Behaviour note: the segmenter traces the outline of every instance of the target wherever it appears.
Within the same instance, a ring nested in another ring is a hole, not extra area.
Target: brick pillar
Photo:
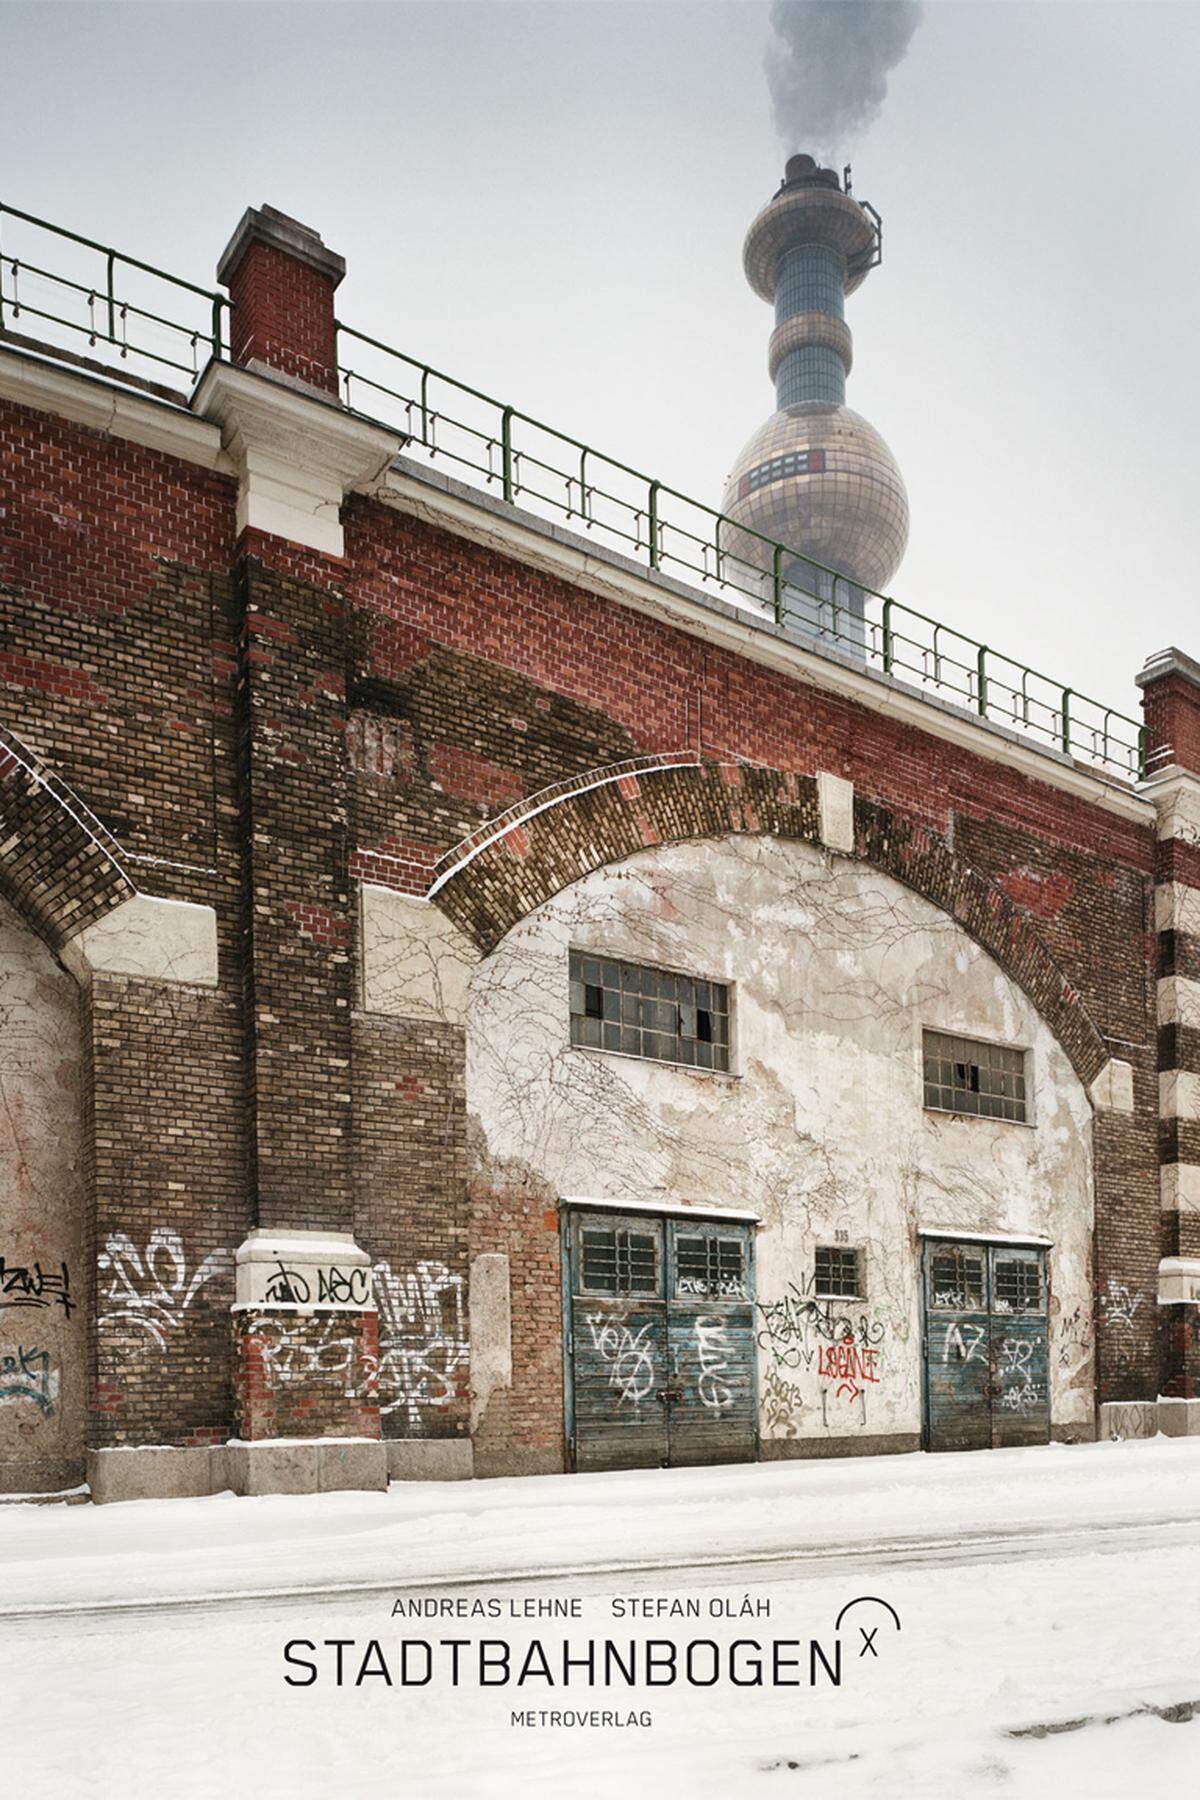
[[[1200,664],[1173,647],[1151,658],[1139,676],[1146,727],[1146,795],[1155,802],[1158,815],[1155,904],[1161,1185],[1163,1256],[1158,1284],[1161,1356],[1162,1429],[1175,1432],[1200,1432]]]
[[[232,361],[241,366],[280,374],[323,393],[337,395],[334,293],[345,272],[345,260],[326,248],[318,233],[269,206],[246,210],[218,265],[218,280],[229,289],[233,305],[231,328]]]

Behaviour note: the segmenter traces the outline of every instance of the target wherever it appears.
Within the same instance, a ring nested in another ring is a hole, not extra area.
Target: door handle
[[[683,1396],[682,1389],[674,1388],[664,1388],[656,1391],[656,1398],[663,1403],[682,1400]]]

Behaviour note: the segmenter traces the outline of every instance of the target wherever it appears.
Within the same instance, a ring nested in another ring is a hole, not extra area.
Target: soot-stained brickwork
[[[380,1340],[379,1402],[384,1437],[463,1437],[468,1430],[469,1362],[463,1329],[468,1283],[468,1213],[466,1189],[464,1052],[462,1028],[427,1020],[387,1020],[360,1014],[354,1022],[354,1133],[355,1223],[359,1242],[370,1253],[376,1276]]]
[[[238,528],[238,508],[258,477],[244,434],[263,428],[277,371],[281,422],[268,453],[304,473],[303,405],[327,424],[336,396],[332,298],[342,267],[315,235],[267,209],[244,220],[227,259],[233,357],[265,375],[242,427],[204,422],[141,394],[137,427],[75,423],[57,389],[30,403],[37,365],[12,348],[23,399],[0,403],[0,893],[82,982],[82,1141],[88,1266],[77,1282],[89,1312],[87,1448],[220,1445],[227,1438],[347,1436],[464,1445],[473,1429],[478,1470],[562,1468],[566,1456],[559,1197],[534,1169],[490,1157],[467,1110],[465,1000],[432,1006],[411,969],[388,988],[390,1012],[366,1010],[360,900],[364,882],[430,906],[461,932],[466,957],[486,956],[535,909],[590,873],[658,846],[752,833],[823,845],[821,776],[853,784],[848,838],[830,850],[893,876],[962,926],[1031,1000],[1095,1102],[1092,1265],[1098,1403],[1193,1396],[1199,1374],[1188,1301],[1157,1308],[1160,1259],[1200,1256],[1200,950],[1194,896],[1200,885],[1200,685],[1185,657],[1146,675],[1150,782],[1141,798],[986,732],[807,659],[722,638],[702,611],[659,606],[652,583],[629,605],[600,590],[582,550],[573,576],[548,572],[494,508],[476,525],[379,478],[338,506],[344,556],[306,540],[299,509],[287,536]],[[241,1295],[238,1251],[253,1230],[291,1234],[315,1268],[336,1234],[353,1237],[373,1265],[373,1306],[353,1313],[255,1310]],[[489,1322],[494,1363],[485,1394],[471,1389],[471,1265],[507,1268],[509,1323]],[[80,414],[95,417],[98,383],[75,369]],[[177,965],[171,934],[187,928],[192,960]],[[117,929],[122,916],[139,920],[133,949]]]
[[[354,623],[367,641],[348,686],[348,740],[353,779],[355,844],[353,870],[364,878],[424,889],[429,865],[443,850],[516,801],[571,773],[602,767],[630,754],[634,740],[600,710],[573,698],[551,692],[482,658],[449,651],[423,639],[405,647],[414,659],[407,667],[396,636],[359,612]]]

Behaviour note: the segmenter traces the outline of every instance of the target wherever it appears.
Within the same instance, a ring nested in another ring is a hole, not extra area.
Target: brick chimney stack
[[[1151,777],[1169,766],[1200,775],[1200,663],[1172,646],[1152,656],[1136,679],[1141,689],[1146,732],[1145,772]]]
[[[252,370],[269,371],[322,394],[338,395],[334,321],[334,294],[345,273],[345,259],[328,249],[317,232],[272,207],[247,208],[218,264],[217,280],[228,288],[232,300],[231,343],[233,362]]]

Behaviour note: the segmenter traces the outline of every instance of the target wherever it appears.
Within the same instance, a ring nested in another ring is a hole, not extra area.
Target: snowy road
[[[218,1795],[237,1784],[265,1797],[410,1795],[431,1800],[518,1795],[624,1796],[634,1786],[687,1796],[953,1796],[1168,1793],[1200,1769],[1200,1762],[1200,1489],[1200,1444],[1159,1440],[1145,1444],[396,1488],[386,1495],[0,1511],[0,1630],[7,1655],[0,1704],[5,1790],[24,1796]],[[537,1638],[551,1661],[563,1640],[631,1642],[707,1640],[723,1674],[715,1686],[480,1686],[473,1675],[478,1639],[504,1640],[515,1672]],[[843,1652],[841,1684],[732,1686],[735,1640],[800,1642]],[[462,1639],[470,1671],[455,1688],[442,1665],[425,1688],[400,1685],[399,1639]],[[602,1711],[653,1718],[651,1725],[512,1724],[514,1713]],[[424,1605],[490,1603],[500,1618],[392,1618],[396,1596]],[[697,1617],[628,1618],[632,1602],[692,1601]],[[317,1681],[289,1687],[283,1645],[297,1639]],[[576,1604],[573,1621],[511,1616],[550,1598]],[[373,1638],[392,1676],[352,1683]],[[834,1629],[847,1603],[872,1594],[896,1610],[900,1632],[881,1607],[858,1608]],[[334,1685],[335,1638],[345,1639],[346,1686]]]

